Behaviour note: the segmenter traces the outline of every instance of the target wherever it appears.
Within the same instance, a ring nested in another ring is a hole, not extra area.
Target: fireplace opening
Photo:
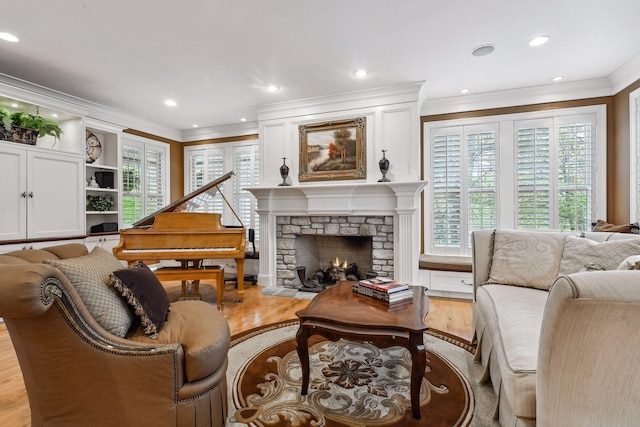
[[[296,272],[302,286],[298,289],[304,291],[317,292],[342,280],[358,280],[368,275],[372,276],[372,236],[335,236],[299,235],[296,239],[295,248],[297,261]]]

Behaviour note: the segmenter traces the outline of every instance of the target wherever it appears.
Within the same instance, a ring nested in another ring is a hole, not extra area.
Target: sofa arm
[[[637,425],[640,415],[640,336],[640,271],[599,271],[578,273],[558,278],[551,289],[543,316],[538,357],[536,397],[537,403],[537,423],[538,427],[559,426],[622,426]]]
[[[478,230],[472,232],[472,266],[474,285],[474,300],[475,298],[475,290],[488,280],[490,272],[492,251],[493,234],[494,230]]]

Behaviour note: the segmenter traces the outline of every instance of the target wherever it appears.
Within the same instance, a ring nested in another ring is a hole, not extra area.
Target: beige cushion
[[[587,265],[589,265],[589,269],[594,269],[615,270],[627,258],[634,255],[640,255],[640,238],[600,242],[595,242],[589,239],[579,238],[571,236],[567,240],[564,250],[560,267],[559,275],[565,275],[587,270]]]
[[[169,318],[155,338],[144,334],[142,327],[126,338],[134,341],[156,345],[161,344],[181,344],[184,350],[185,358],[185,371],[188,381],[195,381],[206,377],[214,372],[224,364],[230,344],[230,330],[227,322],[223,315],[213,306],[203,301],[193,300],[189,301],[179,301],[171,304]],[[202,319],[208,319],[204,323]]]
[[[493,253],[488,283],[505,284],[536,288],[545,290],[549,289],[557,277],[564,246],[566,235],[554,233],[502,230],[496,230],[494,234]]]
[[[515,415],[525,418],[534,418],[536,414],[536,374],[540,334],[544,308],[549,294],[548,291],[511,286],[484,285],[478,289],[474,310],[480,312],[486,323],[486,334],[490,334],[494,345],[489,356],[483,355],[492,359],[492,369],[498,368],[499,372],[491,371],[491,380],[497,382]]]
[[[117,290],[110,286],[110,277],[112,272],[123,268],[122,264],[109,252],[97,246],[87,255],[81,257],[58,260],[45,260],[44,262],[58,268],[66,276],[77,291],[89,311],[97,322],[107,331],[117,336],[124,337],[132,324],[133,316],[126,303]]]

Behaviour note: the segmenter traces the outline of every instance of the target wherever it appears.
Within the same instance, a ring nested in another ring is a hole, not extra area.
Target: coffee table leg
[[[296,335],[297,351],[300,361],[302,373],[302,383],[301,394],[306,395],[308,390],[310,370],[309,362],[308,343],[309,333],[307,328],[301,325]]]
[[[426,368],[426,351],[424,346],[422,333],[418,334],[411,334],[409,350],[411,354],[412,358],[411,383],[411,388],[410,392],[411,400],[412,414],[415,419],[421,419],[420,408],[420,393],[422,381]]]

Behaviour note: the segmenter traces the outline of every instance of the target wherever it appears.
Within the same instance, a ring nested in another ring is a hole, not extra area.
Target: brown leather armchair
[[[224,426],[227,413],[227,395],[226,372],[230,336],[228,322],[214,307],[204,301],[180,301],[172,303],[169,318],[155,340],[138,330],[132,330],[123,338],[111,334],[102,328],[90,314],[74,288],[61,271],[41,262],[46,259],[74,258],[88,253],[85,245],[69,244],[39,250],[17,251],[0,256],[0,317],[4,318],[22,370],[30,404],[32,426]]]

